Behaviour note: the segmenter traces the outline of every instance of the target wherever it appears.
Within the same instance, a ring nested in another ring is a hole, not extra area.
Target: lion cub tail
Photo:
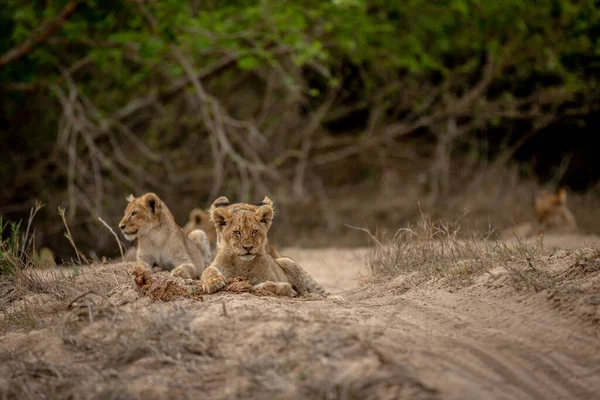
[[[328,292],[320,285],[303,269],[294,261],[287,257],[280,257],[275,259],[275,260],[282,268],[292,287],[300,296],[304,296],[317,294],[323,297],[329,297],[330,293]]]

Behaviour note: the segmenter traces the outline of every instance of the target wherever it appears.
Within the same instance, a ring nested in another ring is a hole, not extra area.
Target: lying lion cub
[[[227,207],[211,207],[211,218],[215,223],[219,245],[216,257],[212,264],[202,274],[202,287],[205,292],[212,293],[224,287],[227,282],[227,278],[238,276],[249,280],[255,290],[262,289],[278,295],[289,296],[317,294],[323,296],[329,296],[309,275],[292,260],[286,257],[274,258],[267,253],[268,240],[267,233],[272,223],[274,212],[271,205],[256,206],[240,203],[234,211]]]
[[[260,207],[264,205],[268,205],[273,207],[273,203],[269,197],[265,196],[263,200],[257,204],[239,203],[230,203],[227,197],[221,196],[215,200],[210,207],[210,211],[211,215],[215,208],[221,207],[225,207],[230,214],[246,211],[250,211],[254,212]],[[280,257],[279,253],[272,247],[268,243],[268,238],[265,237],[265,244],[268,254],[274,258]],[[220,240],[220,235],[217,229],[216,236],[216,240],[217,248]]]
[[[127,240],[134,241],[137,237],[137,261],[143,263],[149,268],[155,265],[171,271],[172,275],[184,278],[198,278],[210,262],[211,256],[209,242],[206,234],[201,230],[193,230],[186,236],[182,229],[175,221],[170,211],[155,193],[147,193],[141,197],[135,198],[132,194],[127,198],[129,202],[119,226]]]
[[[216,231],[214,225],[210,220],[209,216],[205,211],[200,208],[195,208],[190,211],[187,223],[182,228],[185,234],[187,235],[194,230],[199,229],[205,232],[208,238],[212,254],[213,250],[216,250]],[[136,261],[137,257],[137,247],[134,245],[126,251],[122,261]]]

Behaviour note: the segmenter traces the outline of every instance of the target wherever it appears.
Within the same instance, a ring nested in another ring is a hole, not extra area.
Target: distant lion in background
[[[207,212],[200,208],[195,208],[190,211],[187,223],[183,226],[183,230],[186,235],[195,229],[199,229],[205,232],[208,238],[211,248],[215,249],[217,244],[217,233],[215,227],[210,218]]]
[[[538,233],[554,232],[561,233],[577,233],[579,230],[575,219],[567,204],[567,194],[565,189],[561,189],[556,193],[551,194],[543,193],[536,197],[535,205],[536,215],[538,222]]]
[[[534,205],[536,217],[536,224],[524,223],[503,230],[500,234],[500,238],[505,240],[515,237],[529,237],[551,233],[578,233],[579,230],[575,219],[567,204],[567,193],[564,188],[554,193],[543,191],[536,196]]]

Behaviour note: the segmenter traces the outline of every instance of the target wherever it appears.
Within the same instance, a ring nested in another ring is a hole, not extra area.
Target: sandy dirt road
[[[56,302],[59,310],[31,328],[13,327],[0,336],[0,392],[7,398],[57,398],[110,399],[114,398],[313,399],[600,399],[600,329],[593,318],[582,320],[581,314],[552,306],[548,293],[517,292],[501,272],[481,276],[471,286],[451,291],[430,283],[406,290],[406,276],[381,282],[363,281],[366,249],[286,249],[281,252],[295,259],[331,292],[344,295],[344,301],[291,299],[222,292],[203,296],[203,300],[181,299],[167,302],[153,301],[137,293],[123,263],[94,267],[79,274],[74,282],[99,282],[97,293],[78,300],[76,308],[68,298],[60,299],[47,292],[11,303],[5,316],[26,304],[31,309]],[[600,292],[600,260],[591,260],[589,272],[583,278],[590,290]],[[574,250],[556,254],[553,269],[569,268],[581,254]],[[570,249],[594,243],[585,238],[556,239]],[[599,319],[598,302],[592,310]]]
[[[521,295],[499,285],[490,284],[489,279],[483,278],[481,283],[453,293],[435,288],[421,288],[396,297],[385,289],[381,295],[377,295],[378,285],[350,291],[351,306],[347,302],[328,307],[332,320],[345,321],[347,329],[369,327],[373,329],[362,339],[371,343],[385,357],[380,368],[385,369],[386,358],[391,363],[408,367],[427,387],[435,389],[436,395],[449,399],[559,399],[574,398],[589,399],[600,398],[600,336],[579,331],[575,322],[551,309],[539,299]],[[356,278],[365,275],[363,259],[369,254],[367,249],[313,251],[309,254],[301,250],[291,249],[285,253],[300,260],[303,266],[333,291],[354,289],[360,284]],[[545,246],[576,249],[582,246],[592,247],[598,244],[598,237],[563,236],[546,238]],[[322,264],[330,266],[323,270]]]

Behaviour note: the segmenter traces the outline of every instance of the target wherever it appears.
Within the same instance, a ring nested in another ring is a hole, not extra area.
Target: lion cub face
[[[136,198],[131,194],[127,199],[129,203],[125,210],[124,215],[119,224],[119,226],[125,238],[130,241],[135,240],[138,236],[143,235],[159,225],[158,215],[163,204],[156,194],[152,193],[147,193],[141,197]]]
[[[211,218],[214,222],[217,230],[221,236],[220,248],[229,249],[238,257],[243,261],[250,261],[254,260],[256,256],[264,252],[264,243],[273,218],[273,208],[267,204],[256,209],[256,211],[242,210],[232,213],[225,207],[213,208],[211,212]]]
[[[569,211],[567,207],[567,195],[566,190],[562,189],[555,193],[542,193],[536,196],[535,205],[536,215],[538,222],[542,223],[551,221],[555,221],[557,222],[562,219],[566,219],[566,215]]]

